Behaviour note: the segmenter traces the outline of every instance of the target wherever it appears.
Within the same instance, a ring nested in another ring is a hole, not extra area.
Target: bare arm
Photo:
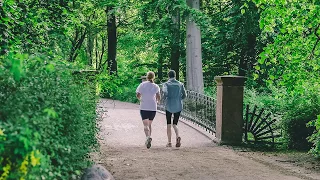
[[[137,87],[136,92],[136,96],[138,99],[139,101],[141,97],[141,92],[140,94],[141,90],[140,92],[141,84]]]
[[[160,97],[160,92],[156,93],[156,99],[158,103],[160,103],[161,95]]]
[[[140,101],[141,95],[138,91],[136,94],[136,96]]]

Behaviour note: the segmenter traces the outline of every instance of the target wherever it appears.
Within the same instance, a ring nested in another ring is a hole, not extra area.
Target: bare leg
[[[177,125],[174,124],[173,126],[176,136],[176,138],[181,137],[179,135],[179,131]]]
[[[151,127],[152,121],[150,120],[143,120],[144,128],[146,136],[146,140],[145,144],[148,149],[151,147],[151,143],[152,139],[150,136],[151,136]]]
[[[179,131],[177,126],[180,114],[180,112],[176,112],[178,113],[174,113],[173,127],[176,135],[176,147],[180,147],[181,145],[181,137],[179,135]]]
[[[168,143],[171,143],[171,124],[167,124],[167,131]]]
[[[149,126],[148,124],[149,130],[149,136],[151,136],[151,134],[152,130],[151,125],[153,121],[152,120],[148,120],[148,122]]]
[[[146,137],[150,137],[149,121],[150,120],[146,119],[144,121],[143,119],[144,130]]]

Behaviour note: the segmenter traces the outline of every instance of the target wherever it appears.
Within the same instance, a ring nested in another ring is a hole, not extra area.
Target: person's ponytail
[[[154,83],[155,73],[151,71],[150,70],[147,74],[147,75],[146,79],[152,83]]]

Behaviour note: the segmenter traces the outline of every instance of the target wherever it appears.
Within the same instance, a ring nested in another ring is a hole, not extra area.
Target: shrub
[[[128,102],[137,103],[138,101],[136,97],[136,89],[141,81],[136,77],[131,78],[124,74],[119,73],[118,77],[113,75],[113,76],[106,74],[101,74],[98,81],[99,83],[99,92],[101,97],[113,99]]]
[[[274,87],[270,87],[270,92],[259,92],[255,89],[251,89],[245,88],[244,97],[244,105],[245,105],[249,104],[251,107],[255,105],[259,107],[259,108],[263,108],[267,111],[271,112],[274,114],[278,114],[280,117],[283,109],[285,109],[286,103],[283,98],[284,89],[278,89]]]
[[[313,143],[313,146],[311,150],[310,150],[315,156],[319,158],[320,156],[320,115],[318,115],[316,120],[311,121],[307,124],[311,127],[314,127],[315,128],[315,132],[308,138],[309,142]]]
[[[261,108],[264,108],[280,118],[280,126],[282,127],[283,137],[286,148],[298,150],[306,150],[311,149],[312,143],[308,142],[308,137],[312,135],[315,129],[315,128],[311,126],[307,127],[307,123],[312,120],[316,119],[316,115],[320,113],[320,106],[319,99],[314,91],[307,91],[295,95],[293,94],[287,94],[286,90],[281,88],[269,87],[269,93],[264,92],[260,92],[260,93],[253,89],[246,89],[245,92],[244,104],[256,105]],[[315,137],[311,142],[317,144]]]
[[[283,119],[284,128],[285,136],[288,142],[288,148],[292,149],[303,150],[309,150],[313,143],[308,142],[307,138],[312,135],[314,131],[314,127],[307,127],[307,123],[315,119],[320,110],[320,106],[318,97],[313,94],[305,94],[290,98],[287,102],[288,102],[288,106],[285,110],[286,114]]]
[[[97,131],[95,117],[96,100],[95,95],[89,87],[90,83],[80,78],[75,79],[69,65],[57,60],[50,60],[40,56],[29,58],[25,55],[11,54],[0,62],[0,163],[0,177],[5,179],[76,179],[80,174],[81,170],[89,164],[88,153],[92,152],[98,144],[95,137]]]

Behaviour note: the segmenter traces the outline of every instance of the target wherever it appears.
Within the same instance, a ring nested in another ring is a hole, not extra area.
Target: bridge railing
[[[211,132],[212,134],[216,132],[216,99],[212,97],[207,96],[194,91],[189,90],[185,90],[187,91],[187,96],[183,101],[183,110],[181,113],[181,118],[182,118],[189,121],[202,127],[207,131]],[[166,101],[163,95],[162,88],[161,84],[160,86],[161,92],[161,101],[159,105],[158,106],[158,110],[161,111],[165,112],[165,101]]]

